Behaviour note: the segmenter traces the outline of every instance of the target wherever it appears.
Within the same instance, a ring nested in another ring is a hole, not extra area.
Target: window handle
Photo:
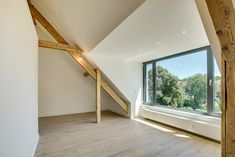
[[[212,86],[212,79],[210,79],[209,82],[209,86]]]

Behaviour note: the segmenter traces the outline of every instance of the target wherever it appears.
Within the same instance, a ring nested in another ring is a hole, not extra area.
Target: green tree
[[[221,112],[220,107],[221,109],[221,77],[219,76],[215,76],[214,88],[215,96],[214,108],[214,112]]]
[[[175,76],[166,69],[160,66],[157,66],[156,69],[156,102],[161,105],[176,107],[182,107],[183,105],[183,98],[179,84],[179,78]]]
[[[188,106],[190,104],[193,109],[194,110],[199,109],[203,109],[206,107],[202,105],[206,103],[207,93],[207,80],[206,75],[200,74],[195,74],[187,79],[185,90],[186,94],[188,94],[190,99],[185,101],[185,106]]]
[[[148,93],[146,99],[147,97],[147,102],[152,102],[153,98],[153,71],[151,68],[148,72],[147,70],[147,87],[146,85],[147,91]]]

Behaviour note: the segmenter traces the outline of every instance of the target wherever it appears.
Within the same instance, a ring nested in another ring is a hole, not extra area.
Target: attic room
[[[235,47],[234,43],[235,33],[235,0],[229,0],[98,0],[49,0],[2,0],[0,7],[1,29],[0,34],[0,95],[0,157],[177,157],[235,157]]]

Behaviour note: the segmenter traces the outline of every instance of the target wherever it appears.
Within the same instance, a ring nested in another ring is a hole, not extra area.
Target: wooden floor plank
[[[95,122],[96,118],[96,113],[89,113],[52,117],[44,118],[40,118],[39,122],[40,134],[40,139],[35,157],[176,157],[220,157],[220,144],[214,142],[203,138],[158,124],[153,122],[140,120],[141,121],[132,120],[125,118],[108,111],[102,112],[102,122],[98,126]],[[150,127],[153,125],[157,127]],[[147,122],[144,124],[141,122]],[[145,124],[151,124],[150,126]]]

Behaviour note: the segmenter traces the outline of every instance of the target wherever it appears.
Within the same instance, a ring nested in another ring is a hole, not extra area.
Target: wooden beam
[[[100,89],[101,83],[101,75],[99,69],[96,69],[96,117],[97,123],[100,123],[101,121],[101,87]]]
[[[106,82],[102,80],[101,83],[101,85],[106,92],[118,103],[125,112],[128,112],[128,105],[126,105],[126,103],[121,99],[120,98],[112,89]]]
[[[32,13],[32,15],[47,31],[53,36],[56,41],[60,43],[69,45],[68,43],[59,33],[46,19],[32,4],[29,6]],[[86,60],[85,56],[81,53],[76,52],[72,51],[67,51],[80,65],[95,81],[96,79],[96,72],[94,71],[94,67]],[[117,103],[125,112],[128,112],[128,106],[115,92],[106,82],[101,80],[101,85],[104,89]],[[82,51],[80,47],[78,46],[77,45],[78,49],[79,49]]]
[[[80,49],[77,48],[77,47],[65,44],[54,42],[42,40],[39,40],[39,47],[49,48],[54,49],[68,51],[81,53]]]
[[[32,18],[34,25],[36,25],[36,21],[32,15],[32,17]],[[29,0],[27,0],[29,6],[32,5],[31,1]],[[32,14],[31,9],[30,10],[31,16]]]
[[[226,63],[224,59],[225,58],[221,58],[221,99],[222,97],[221,102],[221,157],[226,157],[226,98],[225,100],[226,96],[226,81],[225,83],[226,77],[226,72],[225,74],[226,68]]]
[[[222,146],[221,157],[235,157],[235,43],[235,14],[232,2],[231,0],[206,0],[207,5],[214,25],[219,40],[222,48],[221,53],[221,64],[222,82],[221,80],[222,88],[222,105],[221,109],[222,113],[221,118],[222,118],[221,133],[221,142]]]
[[[84,76],[87,77],[89,76],[89,73],[88,72],[84,72]]]
[[[235,16],[235,12],[233,6],[232,0],[206,0],[207,5],[213,22],[214,26],[222,48],[222,52],[225,60],[227,61],[225,62],[235,61]]]
[[[89,73],[90,76],[95,80],[96,80],[96,72],[95,72],[93,67],[88,63],[87,62],[84,57],[82,53],[78,54],[80,53],[70,51],[66,51],[78,62],[76,63],[79,63],[82,68],[88,73]]]
[[[106,92],[116,101],[125,112],[128,112],[128,106],[112,89],[105,81],[101,80],[101,85]],[[88,67],[85,60],[83,59],[82,55],[83,54],[79,55],[76,53],[67,52],[83,67],[83,69],[87,72],[88,72],[91,77],[96,80],[96,73],[93,69],[93,67]]]
[[[68,43],[57,31],[43,16],[32,4],[29,4],[29,7],[33,18],[35,19],[48,31],[59,43],[68,44]]]

